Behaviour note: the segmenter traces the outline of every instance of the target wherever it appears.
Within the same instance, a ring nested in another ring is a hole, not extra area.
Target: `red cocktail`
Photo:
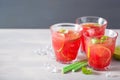
[[[76,23],[80,25],[80,27],[84,28],[83,29],[83,33],[84,32],[88,30],[89,32],[91,37],[92,36],[104,35],[104,31],[105,31],[107,25],[107,21],[104,19],[100,17],[88,16],[85,17],[81,17],[76,20]],[[81,45],[81,51],[84,52],[85,52],[85,45],[84,40],[84,36],[82,36]],[[91,30],[91,29],[92,29],[93,30]],[[90,30],[90,31],[89,31],[89,30]]]
[[[116,39],[118,35],[117,33],[111,30],[106,29],[105,31],[105,35],[99,36],[95,36],[93,37],[92,35],[92,37],[86,32],[83,34],[85,38],[85,46],[86,44],[85,49],[87,54],[89,66],[90,66],[95,69],[100,70],[106,70],[110,64],[111,58],[113,54],[115,47]]]
[[[80,30],[79,25],[74,24],[70,23],[59,23],[61,24],[56,24],[52,26],[51,25],[52,39],[52,45],[55,53],[56,59],[58,62],[65,63],[69,63],[74,60],[75,60],[79,49],[81,38],[81,28]]]

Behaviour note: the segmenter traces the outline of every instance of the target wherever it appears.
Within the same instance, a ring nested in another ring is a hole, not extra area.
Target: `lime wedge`
[[[120,46],[116,46],[115,49],[113,56],[115,58],[113,59],[120,60]]]

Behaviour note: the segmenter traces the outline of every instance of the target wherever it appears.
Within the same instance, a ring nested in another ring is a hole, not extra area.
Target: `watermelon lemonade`
[[[113,56],[113,53],[115,49],[116,39],[118,35],[119,34],[113,31],[114,30],[106,29],[105,31],[105,35],[90,37],[92,36],[88,35],[90,34],[86,32],[83,34],[85,38],[85,46],[86,44],[85,48],[88,59],[89,66],[90,66],[95,69],[98,70],[106,70],[110,64],[112,56]]]
[[[82,32],[86,32],[86,31],[89,31],[89,33],[91,33],[90,36],[98,36],[98,35],[104,35],[105,30],[107,25],[107,21],[104,18],[101,18],[101,17],[95,17],[95,16],[85,16],[85,17],[81,17],[76,19],[76,23],[80,25],[80,27],[82,27],[83,28],[83,31]],[[82,36],[82,40],[81,40],[81,50],[82,52],[85,52],[85,43],[84,43],[84,36]],[[93,29],[91,30],[91,29]],[[90,30],[90,31],[89,30]]]
[[[52,35],[52,45],[55,53],[56,59],[56,61],[63,63],[70,63],[74,60],[75,60],[78,53],[79,48],[80,46],[81,36],[81,32],[82,28],[79,27],[79,25],[71,23],[57,23],[59,24],[55,24],[50,27]]]

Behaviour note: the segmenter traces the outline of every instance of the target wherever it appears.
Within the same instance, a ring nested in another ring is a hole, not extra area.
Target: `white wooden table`
[[[106,77],[106,74],[109,72],[119,72],[120,75],[120,61],[115,61],[113,60],[111,64],[112,68],[110,71],[96,71],[96,74],[90,75],[85,75],[81,73],[81,71],[74,73],[75,72],[71,72],[67,74],[63,74],[58,71],[57,73],[53,73],[52,70],[53,67],[60,68],[64,66],[65,65],[56,62],[49,54],[45,55],[38,55],[36,51],[42,48],[46,49],[46,46],[51,44],[50,30],[48,29],[0,29],[0,80],[120,80],[120,77]],[[119,37],[117,39],[117,45],[120,45],[120,29],[113,29],[119,33]],[[49,65],[50,67],[46,66]]]

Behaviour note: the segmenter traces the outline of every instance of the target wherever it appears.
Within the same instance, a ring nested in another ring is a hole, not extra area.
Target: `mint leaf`
[[[107,36],[102,36],[101,39],[103,40],[105,40],[109,37]]]
[[[99,43],[99,39],[95,38],[94,38],[92,39],[91,40],[92,44],[96,44]]]
[[[103,36],[100,38],[100,42],[103,43],[108,39],[108,36]]]
[[[88,75],[92,74],[92,69],[86,67],[82,67],[82,73]]]

